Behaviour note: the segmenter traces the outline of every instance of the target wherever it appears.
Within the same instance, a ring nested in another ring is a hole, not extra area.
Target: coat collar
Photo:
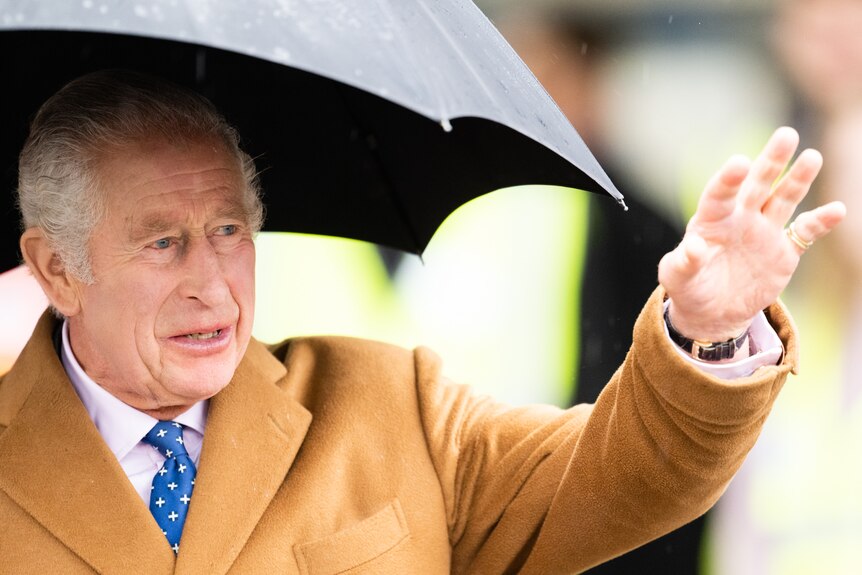
[[[193,573],[226,573],[288,472],[311,421],[311,414],[278,386],[286,370],[260,343],[252,341],[230,384],[212,399],[196,485],[177,560],[151,515],[131,485],[86,412],[64,372],[51,340],[56,321],[46,312],[0,389],[0,437],[0,489],[78,556],[100,572]]]
[[[52,334],[56,321],[46,313],[39,321],[33,335],[3,382],[3,391],[31,388],[21,407],[0,438],[0,489],[79,557],[100,572],[146,572],[158,574],[172,572],[174,560],[160,530],[86,412],[64,372],[52,341]]]

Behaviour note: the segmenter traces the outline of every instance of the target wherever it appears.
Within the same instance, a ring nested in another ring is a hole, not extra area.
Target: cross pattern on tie
[[[182,435],[183,425],[169,421],[159,421],[142,440],[161,453],[166,458],[163,467],[154,475],[150,499],[150,510],[175,553],[179,552],[179,544],[193,489],[196,469],[186,450]]]

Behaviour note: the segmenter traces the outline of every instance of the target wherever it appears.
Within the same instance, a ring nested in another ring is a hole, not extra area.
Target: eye
[[[229,236],[234,235],[237,231],[237,226],[233,224],[228,225],[219,226],[216,230],[216,235]]]
[[[170,248],[174,243],[171,238],[162,238],[157,240],[150,245],[157,250],[162,250]]]

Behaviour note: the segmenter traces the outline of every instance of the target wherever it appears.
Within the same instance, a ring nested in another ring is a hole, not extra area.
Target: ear
[[[20,238],[20,249],[27,265],[45,293],[52,305],[62,314],[67,317],[71,317],[79,313],[81,306],[79,286],[81,282],[66,272],[62,263],[39,227],[26,229]]]

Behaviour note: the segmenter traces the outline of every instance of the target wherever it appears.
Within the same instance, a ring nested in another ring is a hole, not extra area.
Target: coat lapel
[[[283,481],[303,441],[311,420],[311,414],[277,384],[287,375],[284,366],[259,343],[253,340],[231,383],[210,401],[206,432],[192,499],[181,542],[176,572],[183,574],[201,573],[215,575],[227,572],[241,550]]]
[[[72,551],[99,572],[160,574],[172,572],[175,560],[161,532],[92,422],[67,378],[51,341],[54,320],[44,315],[33,336],[4,382],[4,386],[18,390],[33,387],[17,414],[0,437],[0,488],[13,500]]]

